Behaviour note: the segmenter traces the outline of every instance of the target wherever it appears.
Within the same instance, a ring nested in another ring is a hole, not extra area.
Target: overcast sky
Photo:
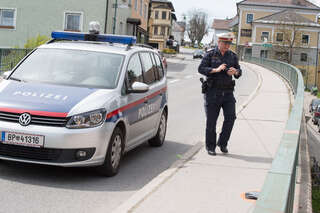
[[[236,3],[241,1],[243,0],[195,0],[191,1],[187,0],[168,0],[172,2],[174,7],[176,16],[178,21],[183,21],[183,14],[188,15],[188,12],[193,10],[194,9],[199,9],[207,13],[208,15],[208,19],[210,26],[212,23],[213,19],[220,19],[231,18],[235,16],[237,12],[236,9],[237,11]],[[202,42],[204,43],[208,43],[212,40],[212,35],[208,35],[206,36],[205,36]],[[315,4],[320,7],[320,0],[308,0],[311,2]],[[189,40],[188,39],[187,36],[185,39]]]
[[[236,15],[237,11],[236,10],[236,3],[242,1],[240,0],[192,0],[194,1],[186,0],[171,0],[175,9],[178,21],[182,21],[183,19],[183,14],[187,15],[189,10],[190,11],[196,8],[205,11],[208,15],[209,20],[211,21],[215,18],[221,19],[228,18],[226,17],[231,18]],[[320,6],[320,0],[310,0],[310,2],[312,2],[319,6]]]

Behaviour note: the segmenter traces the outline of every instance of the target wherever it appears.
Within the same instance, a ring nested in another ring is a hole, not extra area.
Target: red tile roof
[[[212,26],[213,29],[225,30],[229,30],[230,28],[230,24],[232,20],[233,19],[214,19]]]

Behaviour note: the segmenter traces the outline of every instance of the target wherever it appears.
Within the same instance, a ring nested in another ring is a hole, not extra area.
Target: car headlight
[[[95,127],[100,125],[105,121],[106,117],[106,110],[104,109],[100,109],[98,110],[92,111],[72,116],[68,122],[67,123],[66,127],[75,129],[76,128],[88,128]]]

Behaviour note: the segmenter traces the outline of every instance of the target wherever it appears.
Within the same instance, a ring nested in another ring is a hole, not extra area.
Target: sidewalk
[[[199,143],[194,147],[201,147],[200,151],[192,157],[192,159],[182,164],[177,164],[158,176],[153,181],[138,192],[130,199],[120,206],[115,212],[154,213],[205,213],[209,212],[220,213],[247,213],[252,211],[256,201],[244,199],[244,192],[259,191],[263,184],[267,173],[270,168],[281,138],[289,115],[290,101],[290,95],[287,87],[283,80],[274,73],[263,68],[252,64],[244,63],[242,65],[243,70],[250,69],[255,71],[259,75],[261,80],[255,93],[250,96],[248,102],[241,106],[237,106],[237,118],[228,146],[229,154],[225,155],[221,154],[219,148],[217,148],[217,156],[209,156],[204,147],[204,142]]]

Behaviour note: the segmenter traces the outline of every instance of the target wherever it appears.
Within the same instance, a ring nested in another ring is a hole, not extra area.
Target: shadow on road
[[[167,72],[181,72],[185,69],[187,65],[182,63],[179,63],[167,62],[168,64],[168,68]]]
[[[162,147],[156,148],[149,147],[146,143],[140,146],[126,154],[123,159],[119,174],[114,177],[108,178],[98,175],[93,168],[68,168],[30,164],[5,161],[0,161],[0,179],[27,184],[33,185],[84,191],[137,191],[159,174],[171,166],[178,158],[178,156],[184,154],[191,146],[176,142],[170,141],[165,141],[165,143]]]

